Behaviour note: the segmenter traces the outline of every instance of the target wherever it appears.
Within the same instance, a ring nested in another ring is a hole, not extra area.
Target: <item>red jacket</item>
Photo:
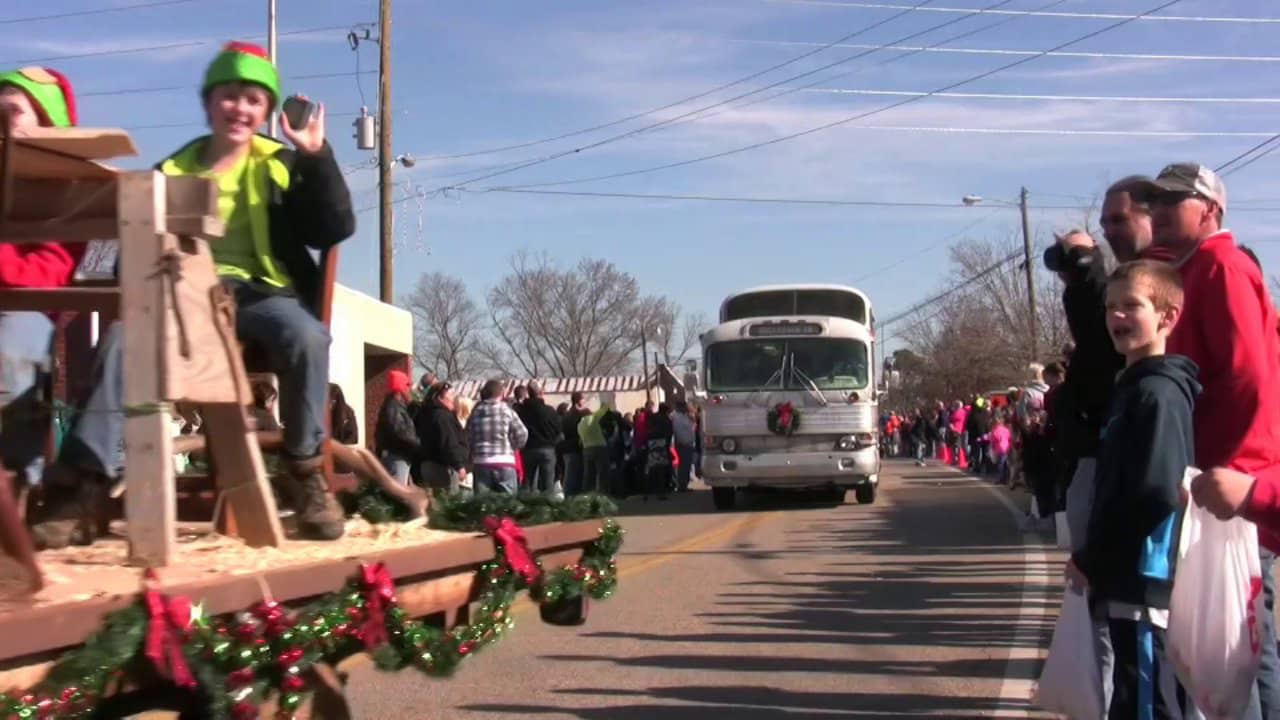
[[[85,253],[86,247],[84,243],[61,244],[53,242],[31,245],[0,244],[0,287],[24,288],[62,287],[69,284],[77,266]]]
[[[1200,367],[1199,381],[1205,386],[1194,408],[1195,460],[1201,469],[1223,466],[1258,476],[1255,489],[1242,515],[1259,525],[1259,540],[1272,551],[1280,551],[1280,338],[1277,334],[1277,317],[1260,270],[1236,245],[1230,232],[1222,231],[1204,240],[1199,248],[1180,268],[1186,296],[1183,313],[1170,337],[1166,351],[1187,356]]]

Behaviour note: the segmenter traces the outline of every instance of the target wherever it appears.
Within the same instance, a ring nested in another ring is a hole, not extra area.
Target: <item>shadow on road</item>
[[[634,690],[586,687],[557,690],[557,694],[600,697],[602,706],[581,708],[531,704],[472,704],[464,709],[514,715],[560,714],[590,720],[672,719],[722,717],[738,719],[816,717],[815,713],[841,713],[863,718],[939,713],[947,717],[985,717],[999,710],[1032,711],[1029,700],[999,702],[986,691],[957,692],[954,687],[997,687],[1001,678],[1034,679],[1042,666],[1037,650],[1048,647],[1060,587],[1052,582],[1027,583],[1027,573],[1056,572],[1053,567],[1029,565],[1013,518],[983,490],[975,491],[976,479],[925,470],[893,479],[893,499],[872,513],[853,508],[819,516],[796,514],[778,546],[735,545],[706,554],[724,555],[724,561],[750,564],[749,578],[722,591],[708,607],[689,609],[707,631],[688,633],[593,631],[583,638],[638,641],[641,652],[621,657],[599,654],[546,654],[541,657],[584,677],[608,677],[614,668],[670,671],[671,686]],[[773,686],[795,682],[790,674],[840,675],[847,692],[791,690]],[[743,672],[757,675],[759,685],[741,685]],[[645,703],[627,704],[627,697],[645,698]],[[791,562],[801,556],[817,559],[805,563]],[[711,501],[702,493],[691,493],[698,501]],[[1034,617],[1019,617],[1025,606]],[[718,675],[730,684],[714,685]]]
[[[654,496],[646,500],[643,496],[633,495],[617,501],[619,508],[618,517],[685,515],[715,515],[721,513],[715,509],[709,488],[696,482],[689,492],[671,494],[663,501]],[[732,513],[758,513],[782,510],[794,511],[815,510],[828,510],[840,504],[815,492],[769,492],[753,490],[739,493]],[[852,492],[848,499],[852,503]]]
[[[495,704],[474,704],[465,708],[474,711],[534,715],[570,713],[584,720],[702,720],[719,717],[741,720],[765,720],[771,718],[813,718],[815,713],[838,713],[842,716],[849,714],[859,718],[899,718],[906,714],[947,713],[947,717],[958,718],[988,717],[992,712],[1001,709],[997,702],[976,698],[943,698],[933,695],[903,694],[876,694],[852,692],[800,692],[760,686],[681,686],[652,688],[640,692],[599,688],[560,691],[560,694],[598,696],[619,701],[629,696],[674,701],[681,704],[648,703],[635,705],[613,704],[603,707],[567,709],[533,705]],[[910,713],[902,712],[903,707],[912,709]]]

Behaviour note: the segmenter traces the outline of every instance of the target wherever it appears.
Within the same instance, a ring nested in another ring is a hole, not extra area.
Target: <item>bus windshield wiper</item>
[[[779,386],[781,386],[782,377],[786,366],[786,357],[784,354],[783,360],[779,367],[769,378],[763,385],[763,389],[769,389],[775,381],[779,382]],[[757,393],[761,392],[761,388],[757,388],[751,392],[747,399],[748,405],[755,405],[754,400]]]
[[[803,371],[799,369],[794,360],[794,354],[792,358],[791,366],[793,379],[798,376],[804,383],[807,391],[825,408],[829,403],[825,396],[818,387],[815,381],[808,377]]]

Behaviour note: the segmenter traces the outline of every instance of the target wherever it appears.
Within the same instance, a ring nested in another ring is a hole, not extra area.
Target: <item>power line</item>
[[[906,9],[886,19],[864,27],[810,51],[759,71],[707,90],[675,101],[662,106],[590,127],[542,139],[473,151],[443,155],[425,155],[423,159],[434,160],[459,159],[503,152],[535,146],[585,134],[612,127],[655,114],[745,83],[807,58],[874,29],[908,13],[915,7],[922,6],[934,0],[923,0],[914,7],[910,6]]]
[[[629,138],[661,127],[668,126],[711,109],[727,105],[740,100],[866,56],[875,51],[871,50],[855,54],[802,73],[703,107],[585,145],[527,161],[515,167],[498,170],[462,180],[457,186],[489,179],[579,153]],[[966,18],[953,19],[897,39],[891,42],[901,42],[965,20]],[[908,9],[871,26],[882,25],[907,13]],[[1011,0],[999,0],[988,7],[993,8],[1008,4]],[[932,0],[925,0],[914,7],[919,7]],[[975,10],[973,14],[980,14],[983,10]]]
[[[0,66],[18,66],[68,60],[145,53],[166,50],[202,46],[225,42],[225,37],[211,38],[173,43],[125,48],[34,58],[0,61]],[[294,30],[277,33],[280,36],[287,36],[348,29],[350,25],[341,25]],[[262,37],[256,30],[238,36],[249,39],[256,39]]]
[[[1128,137],[1273,137],[1269,131],[1186,131],[1180,130],[1158,131],[1128,130],[1090,130],[1059,128],[1001,128],[938,126],[861,125],[850,129],[859,130],[971,134],[989,134],[1073,136]]]
[[[860,276],[853,279],[852,283],[859,283],[882,274],[888,271],[900,266],[915,257],[931,251],[960,237],[974,228],[987,222],[1003,211],[1003,208],[996,208],[986,215],[966,225],[959,230],[914,252],[904,255],[901,259]]]
[[[180,122],[178,123],[168,123],[145,125],[125,126],[120,129],[130,131],[183,128],[200,127],[206,127],[206,123],[194,122]],[[326,112],[326,118],[333,118],[354,117],[359,115],[359,113],[353,112],[348,112],[334,113]]]
[[[1229,176],[1246,168],[1258,161],[1268,156],[1280,148],[1280,145],[1273,145],[1250,158],[1233,167],[1229,170],[1221,174],[1224,176]],[[1240,209],[1249,209],[1247,208],[1237,208],[1233,205],[1233,210]]]
[[[1108,25],[1053,47],[1034,56],[1022,58],[970,77],[938,88],[928,95],[908,97],[896,102],[798,132],[751,144],[690,159],[622,172],[559,181],[527,184],[513,187],[527,188],[592,182],[650,173],[699,163],[769,146],[843,125],[910,104],[940,92],[945,92],[970,84],[1043,57],[1044,53],[1059,50],[1095,37],[1125,25],[1151,13],[1177,4],[1182,0],[1169,0],[1148,11]]]
[[[1280,24],[1280,18],[1255,18],[1243,17],[1155,15],[1145,14],[1138,19],[1152,21],[1185,22],[1204,22],[1257,24]],[[1122,14],[1078,12],[1056,12],[1013,10],[1003,10],[994,14],[1040,17],[1117,20],[1130,17]],[[875,9],[897,9],[905,6],[898,4],[888,3],[856,2],[849,0],[767,0],[773,2],[791,4],[798,4]],[[958,13],[971,12],[971,8],[947,7],[931,7],[925,11],[941,13]]]
[[[604,198],[616,198],[655,200],[790,205],[864,207],[936,208],[965,209],[969,207],[959,202],[928,202],[799,198],[744,197],[726,196],[607,192],[565,191],[507,188],[487,188],[476,192],[486,193],[491,192],[518,194]]]
[[[1046,53],[1046,57],[1097,59],[1118,59],[1203,62],[1250,62],[1273,63],[1280,62],[1280,56],[1176,54],[1068,51]],[[898,51],[986,55],[1016,55],[1023,56],[1036,54],[1035,50],[982,48],[949,48],[933,46],[922,47],[918,46],[890,45],[882,49]],[[805,46],[819,44],[814,42],[775,40],[734,40],[734,42],[765,45],[792,46]],[[872,45],[860,44],[846,44],[838,47],[854,49],[877,47]]]
[[[78,93],[78,97],[90,97],[113,96],[140,94],[149,94],[169,92],[189,92],[195,87],[190,84],[178,86],[165,86],[134,88],[120,88],[104,90],[97,90]],[[284,77],[285,81],[293,81],[340,78],[350,77],[357,74],[349,71],[290,76]],[[360,74],[376,74],[376,71],[365,71]]]
[[[189,4],[197,0],[153,0],[148,2],[76,11],[72,11],[47,15],[4,19],[0,19],[0,25],[9,25],[50,20],[87,16],[174,5]]]
[[[880,327],[883,328],[910,316],[922,308],[942,300],[995,272],[1007,264],[1023,256],[1023,250],[1019,249],[999,260],[970,277],[961,281],[950,288],[891,316],[887,319],[880,321]]]
[[[730,106],[715,112],[681,120],[669,126],[697,121],[704,121],[731,111],[738,111],[794,93],[816,87],[853,74],[896,63],[914,56],[919,52],[909,52],[883,60],[869,67],[860,67],[845,71],[795,87],[784,87],[781,91],[762,96],[736,106]],[[1020,19],[1016,16],[1011,16],[937,41],[926,47],[931,49],[1002,26]],[[939,24],[912,35],[891,42],[896,43],[958,23],[973,17],[965,16]],[[854,57],[863,57],[887,48],[884,44],[859,46],[869,50]],[[1066,0],[1052,0],[1040,8],[1045,9],[1062,4]],[[995,8],[1002,3],[998,3],[991,8]]]
[[[410,200],[447,196],[450,191],[477,194],[500,193],[504,194],[605,199],[630,199],[634,200],[781,205],[884,208],[921,208],[970,210],[971,206],[958,202],[925,202],[874,200],[859,200],[832,198],[794,198],[704,195],[661,193],[603,192],[490,187],[474,190],[463,188],[441,188],[396,199],[392,204],[399,204]],[[1079,210],[1088,209],[1088,204],[1072,205],[1034,205],[1031,209],[1042,210]],[[1233,211],[1254,212],[1280,212],[1280,207],[1249,207],[1237,208],[1233,206]],[[987,199],[984,204],[998,205],[1001,209],[1016,208],[1016,203]],[[363,212],[375,210],[377,206],[369,206],[358,211]]]
[[[1215,171],[1227,175],[1234,171],[1228,168],[1254,153],[1275,142],[1280,139],[1280,133],[1278,133],[1255,145],[1224,163],[1215,168]]]
[[[453,159],[506,150],[549,142],[600,129],[675,106],[715,91],[710,91],[651,111],[595,127],[533,142],[476,152],[438,156],[426,156],[426,159]],[[467,175],[475,172],[490,173],[487,177],[495,177],[506,172],[520,169],[529,160],[520,160],[512,162],[495,164],[477,170],[468,170],[437,176],[442,179]],[[1018,17],[1010,17],[945,38],[929,46],[928,49],[936,48],[940,45],[975,35],[1015,21]],[[852,72],[845,72],[796,88],[788,88],[779,93],[770,94],[739,106],[745,107],[770,100],[800,89],[808,88],[846,76]],[[721,111],[696,117],[671,118],[664,127],[670,127],[692,121],[709,119],[726,111]],[[877,48],[886,46],[844,44],[838,40],[833,43],[807,43],[823,50],[833,47]],[[911,57],[916,52],[910,52],[878,63],[872,67],[879,67]],[[967,19],[968,16],[931,27],[917,34],[924,34]],[[1053,0],[1040,7],[1045,9],[1062,4],[1066,0]],[[689,114],[696,115],[709,108],[704,108]],[[854,57],[860,57],[870,53],[862,53]],[[839,62],[845,62],[852,58],[847,58]],[[724,102],[733,102],[732,98]]]
[[[1077,95],[990,93],[951,93],[932,93],[934,97],[962,99],[1025,100],[1136,103],[1192,103],[1215,104],[1280,104],[1280,97],[1195,97],[1139,96]],[[808,89],[807,92],[844,95],[875,96],[924,96],[930,93],[918,91],[829,88]]]

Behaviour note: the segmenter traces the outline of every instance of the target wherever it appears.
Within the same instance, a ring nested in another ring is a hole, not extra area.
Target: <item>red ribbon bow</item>
[[[183,643],[192,618],[192,605],[189,599],[184,597],[168,597],[155,590],[145,590],[144,600],[149,617],[145,643],[145,653],[161,676],[170,679],[179,687],[194,688],[197,684],[183,653]],[[148,570],[147,576],[148,580],[155,580],[154,572]]]
[[[533,586],[541,575],[541,569],[534,560],[525,535],[522,529],[511,517],[498,518],[491,516],[484,519],[484,528],[502,546],[505,560],[508,566],[523,577],[528,585]]]
[[[384,563],[380,562],[373,564],[365,563],[361,565],[361,582],[364,593],[366,618],[360,634],[367,648],[374,648],[388,641],[386,625],[386,612],[395,604],[395,591],[394,580]]]
[[[785,403],[778,406],[778,424],[783,427],[789,426],[791,422],[793,414],[793,406],[789,403]]]

